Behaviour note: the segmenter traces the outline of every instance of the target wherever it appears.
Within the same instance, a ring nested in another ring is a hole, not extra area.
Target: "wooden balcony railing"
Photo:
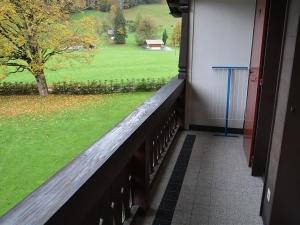
[[[175,78],[162,88],[150,99],[137,109],[88,149],[17,205],[0,219],[0,225],[38,225],[43,224],[52,225],[118,225],[130,222],[132,216],[138,208],[146,209],[149,194],[153,180],[174,136],[182,123],[184,105],[184,80]]]

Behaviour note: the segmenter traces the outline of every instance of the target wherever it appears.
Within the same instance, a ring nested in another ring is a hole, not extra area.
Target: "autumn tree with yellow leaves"
[[[170,45],[173,47],[180,47],[181,35],[181,22],[177,22],[173,28],[173,29],[170,41]]]
[[[69,1],[59,0],[0,0],[0,67],[4,70],[5,68],[8,73],[16,73],[26,70],[32,73],[37,83],[37,86],[40,96],[48,96],[48,89],[45,74],[45,66],[49,59],[58,54],[66,55],[75,51],[87,51],[96,43],[96,38],[91,31],[95,27],[87,17],[84,22],[83,20],[81,25],[73,26],[69,19],[69,14],[66,7]]]

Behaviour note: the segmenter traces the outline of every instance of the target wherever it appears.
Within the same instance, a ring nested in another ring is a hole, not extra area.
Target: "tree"
[[[108,17],[108,19],[114,23],[114,22],[118,8],[119,8],[117,4],[113,4],[110,9]]]
[[[109,0],[97,0],[96,2],[96,6],[100,11],[104,12],[108,12],[110,11],[111,3]]]
[[[96,0],[86,0],[86,6],[91,9],[95,9],[96,5]]]
[[[177,22],[174,27],[172,32],[170,44],[173,47],[178,47],[180,46],[181,34],[181,22]]]
[[[147,17],[148,18],[141,18],[139,22],[139,24],[137,24],[136,33],[136,41],[138,45],[143,45],[146,40],[148,39],[152,39],[156,37],[157,31],[158,30],[155,24],[151,18]]]
[[[137,5],[138,4],[137,0],[124,0],[123,7],[124,9],[128,9]]]
[[[168,35],[166,30],[165,28],[162,36],[162,40],[164,43],[164,45],[166,45],[168,37]]]
[[[67,10],[71,12],[74,12],[82,10],[86,8],[87,4],[86,0],[66,0],[65,3]]]
[[[126,27],[126,22],[125,18],[123,14],[123,12],[120,7],[117,7],[116,9],[114,21],[114,42],[117,44],[125,44],[125,40],[127,36]]]
[[[141,14],[139,13],[137,13],[135,17],[135,20],[134,20],[132,32],[135,32],[137,28],[137,27],[139,24],[142,18]]]
[[[91,20],[87,19],[81,23],[75,26],[70,24],[68,17],[69,13],[65,11],[65,1],[61,0],[58,4],[57,0],[1,0],[0,11],[0,67],[10,68],[8,73],[15,73],[27,70],[32,73],[36,80],[39,93],[42,96],[48,96],[48,90],[45,75],[45,64],[54,56],[59,54],[68,53],[81,49],[88,49],[95,44],[96,40],[91,31],[87,32],[87,30],[92,30],[94,26]]]

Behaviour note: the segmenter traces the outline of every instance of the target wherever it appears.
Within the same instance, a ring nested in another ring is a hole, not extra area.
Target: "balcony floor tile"
[[[159,182],[159,180],[169,180],[186,135],[196,135],[196,138],[182,185],[179,196],[173,216],[173,220],[167,224],[179,225],[237,225],[241,224],[246,225],[262,225],[263,223],[259,215],[260,202],[263,185],[262,178],[251,177],[251,170],[247,165],[247,163],[243,148],[243,137],[234,138],[218,137],[210,133],[189,131],[185,131],[181,135],[168,156],[158,180],[154,186],[154,194],[150,211],[146,213],[146,219],[138,218],[137,224],[153,224],[156,212],[158,208],[168,182]],[[163,220],[161,224],[166,224]]]

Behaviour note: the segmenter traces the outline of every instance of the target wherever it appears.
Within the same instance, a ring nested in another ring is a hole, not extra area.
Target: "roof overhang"
[[[189,12],[189,0],[167,0],[168,5],[170,9],[170,14],[174,16],[175,17],[181,17],[182,15],[182,13]]]
[[[146,42],[148,45],[151,44],[149,45],[154,44],[162,45],[165,43],[161,40],[146,40]]]

